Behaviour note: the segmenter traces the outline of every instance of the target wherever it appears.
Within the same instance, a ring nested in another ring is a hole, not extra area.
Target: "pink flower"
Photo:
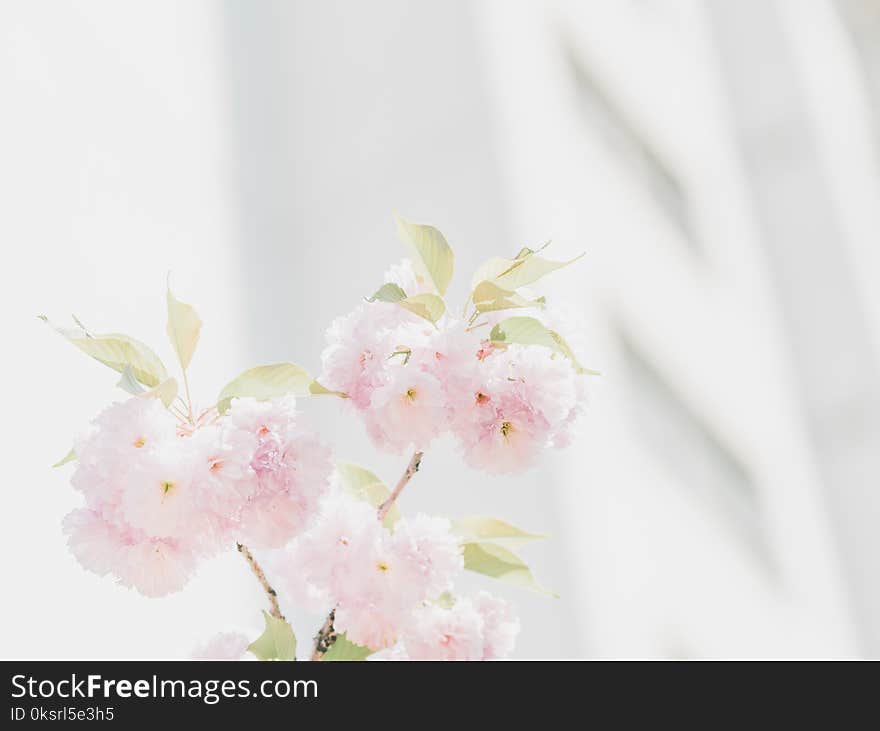
[[[514,614],[511,605],[503,599],[496,597],[485,591],[479,591],[471,599],[473,606],[483,619],[483,659],[499,659],[509,656],[513,649],[520,630],[520,621]]]
[[[75,442],[74,448],[78,457],[76,469],[71,480],[73,486],[89,499],[116,503],[131,466],[141,460],[145,454],[154,452],[175,439],[175,420],[156,398],[131,398],[123,402],[113,404],[100,413],[93,422],[89,431]]]
[[[542,449],[557,440],[561,441],[577,413],[582,392],[576,385],[578,376],[567,360],[543,347],[510,346],[504,352],[495,352],[485,359],[469,389],[463,389],[453,407],[453,430],[459,438],[466,461],[475,467],[498,474],[518,472],[529,467]]]
[[[184,541],[175,539],[144,538],[128,547],[124,554],[124,563],[120,571],[120,578],[123,584],[133,587],[146,596],[157,597],[178,591],[184,587],[194,571],[197,561],[196,551]]]
[[[269,435],[281,435],[296,428],[297,421],[296,400],[291,396],[286,396],[275,399],[262,401],[252,398],[234,398],[221,423],[230,442],[243,450],[254,449],[254,442]]]
[[[93,454],[109,469],[118,462],[133,459],[145,451],[154,450],[157,446],[174,439],[176,420],[164,407],[159,399],[151,398],[130,398],[123,402],[113,404],[98,415],[94,422],[95,434],[100,434],[100,439],[89,441],[88,445],[80,442],[80,449],[87,453],[94,449]]]
[[[450,318],[446,320],[441,328],[430,333],[423,346],[414,350],[414,355],[423,368],[434,376],[442,386],[448,404],[454,404],[461,391],[469,388],[478,376],[479,358],[481,347],[481,340],[476,331],[468,332],[464,322]]]
[[[436,596],[451,587],[453,580],[463,569],[461,549],[448,521],[423,515],[397,521],[393,534],[378,521],[375,508],[363,501],[338,492],[324,500],[319,518],[308,531],[295,540],[288,551],[276,561],[276,568],[289,592],[313,606],[315,602],[324,602],[324,607],[336,607],[335,627],[352,641],[377,650],[393,645],[410,620],[413,609],[425,600]]]
[[[384,282],[396,284],[403,289],[407,296],[412,296],[418,294],[433,292],[431,285],[420,275],[416,273],[412,262],[409,258],[404,258],[398,263],[389,267],[384,276]]]
[[[327,331],[327,346],[322,354],[323,373],[320,380],[328,388],[341,391],[348,395],[351,405],[359,409],[368,408],[373,390],[382,382],[388,358],[396,351],[398,346],[397,329],[405,323],[411,323],[418,318],[400,306],[390,303],[376,302],[361,304],[350,313],[333,321]]]
[[[100,574],[110,574],[147,595],[158,596],[181,589],[200,560],[231,544],[234,538],[261,546],[281,546],[308,525],[327,487],[331,466],[328,449],[298,424],[293,398],[264,403],[237,398],[227,416],[177,436],[177,423],[157,400],[134,398],[105,410],[95,421],[89,434],[77,443],[80,458],[72,481],[85,497],[86,507],[71,514],[65,522],[70,548],[83,566]]]
[[[471,466],[493,473],[501,474],[518,472],[527,468],[547,442],[549,427],[540,414],[533,411],[528,403],[513,385],[498,383],[484,383],[469,398],[470,403],[463,403],[456,415],[454,430],[459,438],[465,459]]]
[[[407,661],[411,659],[407,654],[405,646],[400,641],[390,647],[374,652],[366,657],[366,661]]]
[[[196,522],[204,541],[220,545],[229,543],[239,520],[242,508],[253,495],[257,487],[250,461],[258,440],[242,430],[223,428],[219,423],[198,428],[184,443],[186,449],[192,451],[194,499],[200,508]]]
[[[421,607],[414,612],[402,641],[409,658],[415,660],[483,660],[483,620],[480,614],[468,600],[459,600],[451,609],[432,605]]]
[[[291,548],[278,562],[279,575],[286,581],[286,588],[296,596],[310,598],[310,604],[316,599],[322,600],[322,604],[331,606],[349,591],[363,565],[362,560],[372,549],[373,544],[381,539],[383,529],[376,517],[376,510],[366,502],[337,493],[324,501],[318,517],[308,531],[293,543]]]
[[[354,557],[354,569],[351,583],[344,587],[337,601],[335,623],[339,631],[345,632],[351,641],[375,649],[380,649],[393,645],[412,605],[415,589],[406,585],[407,576],[402,562],[394,553],[388,532],[383,528],[375,540],[358,556]],[[373,522],[379,523],[374,516]]]
[[[86,507],[72,512],[63,522],[71,552],[84,567],[101,575],[112,574],[122,583],[150,596],[158,596],[179,590],[186,582],[196,563],[200,519],[193,485],[191,461],[181,439],[176,436],[176,421],[157,400],[136,397],[108,408],[95,419],[88,434],[76,443],[78,463],[71,481],[86,498]]]
[[[87,509],[80,509],[69,514],[64,521],[64,528],[68,535],[68,544],[73,554],[84,567],[100,575],[113,574],[125,585],[130,586],[148,596],[159,596],[180,590],[186,583],[195,565],[195,553],[185,542],[172,539],[155,539],[147,537],[123,526],[117,526],[103,519],[98,512]]]
[[[405,577],[404,582],[418,592],[419,599],[432,599],[452,589],[454,579],[464,568],[462,549],[457,536],[453,534],[449,520],[418,513],[414,518],[404,518],[397,523],[392,539],[393,552],[398,558]]]
[[[460,598],[450,607],[427,604],[416,608],[393,646],[370,656],[371,660],[489,660],[504,658],[512,651],[519,628],[519,620],[514,616],[508,603],[481,590],[473,598]]]
[[[81,508],[69,513],[63,521],[63,528],[68,537],[68,545],[74,556],[82,566],[101,576],[109,574],[119,575],[123,564],[123,555],[129,545],[124,534],[103,518],[98,511],[86,508]]]
[[[375,650],[379,650],[393,646],[398,638],[399,629],[407,618],[405,612],[392,602],[386,603],[369,599],[364,601],[354,602],[342,602],[337,606],[335,616],[335,626],[339,631],[344,632],[350,641]],[[390,604],[390,611],[386,604]]]
[[[235,530],[238,541],[264,547],[279,547],[305,528],[316,513],[320,499],[327,490],[331,471],[330,450],[313,435],[298,425],[294,398],[287,397],[268,402],[257,402],[252,399],[234,399],[222,428],[229,443],[242,445],[242,454],[247,455],[251,488],[238,516],[238,524]]]
[[[576,373],[568,359],[543,347],[510,346],[502,357],[506,361],[507,371],[506,376],[515,380],[519,385],[520,391],[533,410],[540,413],[554,431],[563,423],[577,403],[578,393],[575,384],[583,382],[583,377]]]
[[[435,377],[419,369],[413,364],[400,364],[386,368],[382,383],[373,391],[369,410],[365,412],[367,430],[374,444],[384,450],[398,455],[411,445],[416,449],[423,449],[446,428],[446,401],[440,385]]]
[[[220,632],[193,650],[191,658],[197,660],[233,660],[256,659],[248,655],[248,649],[250,642],[248,638],[244,633],[237,631]]]
[[[160,448],[144,454],[141,459],[133,463],[126,479],[121,499],[121,513],[126,523],[134,528],[154,537],[180,537],[193,532],[193,521],[197,520],[200,510],[194,478],[194,456],[183,439],[164,443]]]

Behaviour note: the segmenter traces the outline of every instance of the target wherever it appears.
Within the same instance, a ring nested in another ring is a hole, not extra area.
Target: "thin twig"
[[[407,467],[394,489],[389,496],[380,506],[377,511],[377,518],[381,523],[408,483],[420,468],[423,452],[417,450],[411,458]],[[311,660],[320,661],[336,640],[337,634],[334,626],[335,612],[335,607],[329,614],[315,638],[315,645]]]
[[[334,627],[335,609],[329,612],[329,614],[315,638],[315,645],[311,660],[314,661],[320,661],[336,640],[337,634]]]
[[[190,423],[194,425],[195,424],[193,416],[192,403],[186,370],[185,367],[182,372],[186,396],[186,402],[188,418]]]
[[[280,609],[276,592],[269,582],[262,568],[245,545],[238,543],[237,547],[239,551],[243,556],[261,585],[267,596],[270,606],[270,614],[280,620],[284,620],[285,618]]]
[[[404,473],[401,477],[393,491],[385,501],[378,507],[377,517],[380,522],[383,521],[390,509],[406,486],[419,469],[423,455],[422,451],[416,451],[413,455]]]
[[[181,420],[181,422],[188,422],[187,415],[180,410],[176,405],[172,403],[168,407],[171,412]]]

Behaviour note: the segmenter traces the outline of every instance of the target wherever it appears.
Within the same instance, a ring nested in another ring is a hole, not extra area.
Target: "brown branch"
[[[385,501],[378,507],[377,517],[380,522],[383,521],[389,511],[403,490],[419,469],[423,455],[422,451],[416,451],[413,455],[404,473],[401,477],[393,491]]]
[[[267,596],[270,606],[270,614],[280,620],[286,620],[280,609],[276,591],[270,584],[262,568],[245,545],[238,543],[237,546],[238,550],[243,556],[261,585]]]
[[[377,519],[382,522],[403,490],[420,468],[423,452],[417,450],[413,455],[405,471],[389,496],[379,507],[377,511]],[[315,647],[311,659],[319,662],[337,639],[337,633],[334,626],[335,612],[335,607],[328,616],[315,638]]]
[[[335,609],[332,609],[328,616],[315,638],[315,645],[311,660],[314,661],[320,661],[336,640],[337,634],[334,627]]]

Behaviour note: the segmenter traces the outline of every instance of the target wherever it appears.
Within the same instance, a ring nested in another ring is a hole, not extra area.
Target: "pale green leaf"
[[[344,395],[327,389],[320,384],[304,369],[296,364],[286,362],[259,366],[246,370],[223,388],[218,397],[218,410],[222,413],[228,409],[232,399],[238,397],[250,397],[263,400],[285,395],[303,396],[323,394]]]
[[[57,462],[52,465],[53,468],[56,468],[68,463],[77,459],[77,455],[74,449],[72,447],[65,456]]]
[[[490,334],[490,339],[493,343],[501,345],[512,344],[544,346],[554,351],[558,350],[557,342],[552,336],[549,329],[541,322],[535,318],[524,316],[518,316],[505,319],[495,325]]]
[[[594,375],[600,375],[599,371],[586,368],[580,364],[571,348],[561,335],[557,331],[549,330],[551,336],[556,344],[558,351],[563,355],[570,360],[576,371],[581,374]]]
[[[397,304],[424,319],[436,325],[438,321],[444,314],[446,310],[444,300],[436,294],[423,293],[406,298],[397,302]]]
[[[378,301],[390,303],[398,302],[406,298],[406,293],[401,287],[393,283],[385,283],[380,287],[368,301],[373,302]]]
[[[505,289],[492,281],[483,280],[474,289],[472,297],[473,303],[479,313],[516,308],[543,307],[545,303],[545,298],[528,299],[512,290]]]
[[[247,649],[260,660],[296,660],[296,638],[291,627],[285,620],[279,619],[264,611],[265,629],[262,635],[249,645]]]
[[[372,472],[357,465],[349,463],[337,463],[336,468],[342,488],[354,497],[365,501],[377,509],[389,498],[390,491],[384,483]],[[391,506],[385,517],[384,524],[387,528],[391,529],[400,517],[400,512],[396,503]]]
[[[447,591],[442,593],[435,599],[431,603],[439,607],[446,609],[450,609],[454,607],[456,603],[456,597],[451,593]]]
[[[528,542],[548,538],[546,534],[531,533],[500,519],[480,516],[465,516],[452,521],[453,530],[461,539],[462,543],[491,541],[498,544],[513,548]]]
[[[485,281],[493,281],[501,273],[513,264],[516,260],[507,259],[502,257],[492,257],[479,266],[472,277],[471,284],[471,288],[475,289],[480,282]]]
[[[130,365],[126,365],[122,372],[120,379],[117,383],[118,387],[132,395],[142,395],[146,390],[136,379]]]
[[[90,334],[85,326],[76,315],[71,315],[72,318],[77,326],[86,334]],[[45,317],[41,318],[45,320]]]
[[[571,361],[572,365],[579,374],[593,374],[597,373],[585,368],[579,363],[573,351],[564,339],[555,331],[548,328],[537,319],[525,316],[509,317],[495,325],[490,333],[490,340],[495,344],[502,347],[511,344],[542,346],[560,354]]]
[[[167,408],[174,400],[178,392],[178,382],[173,377],[169,377],[159,385],[139,395],[143,398],[159,398]]]
[[[359,645],[348,640],[345,634],[339,634],[335,640],[323,657],[321,661],[328,662],[351,661],[362,661],[374,651],[369,648]]]
[[[399,236],[410,251],[416,273],[432,285],[435,292],[440,295],[445,295],[453,275],[454,265],[454,255],[451,248],[440,231],[429,225],[412,224],[395,215]]]
[[[133,338],[120,334],[90,334],[81,329],[72,330],[55,327],[42,315],[41,319],[46,322],[83,352],[121,374],[129,367],[133,376],[142,384],[151,388],[158,385],[168,378],[167,371],[159,358],[149,347]]]
[[[489,280],[508,290],[515,290],[534,283],[550,273],[566,267],[582,258],[584,254],[563,262],[549,260],[539,256],[530,249],[523,249],[514,260],[497,257],[488,260],[478,268],[472,280],[472,286],[476,286],[480,281]]]
[[[548,274],[568,266],[582,258],[584,253],[572,259],[564,262],[552,261],[536,255],[531,255],[521,260],[498,276],[496,281],[507,288],[516,289],[532,284]]]
[[[313,380],[309,385],[308,389],[310,395],[333,395],[342,398],[347,398],[347,394],[343,393],[343,392],[331,390],[327,388],[317,380]]]
[[[190,363],[199,340],[202,323],[193,307],[176,299],[168,287],[167,292],[167,307],[168,311],[167,334],[178,356],[182,369],[186,370]]]
[[[464,544],[464,564],[466,569],[489,576],[513,585],[543,594],[557,595],[540,586],[535,579],[527,565],[515,554],[502,546],[487,542],[472,542]]]

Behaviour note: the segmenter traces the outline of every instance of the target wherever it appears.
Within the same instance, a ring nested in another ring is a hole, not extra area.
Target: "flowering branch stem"
[[[380,505],[377,511],[377,519],[382,522],[389,511],[410,480],[419,470],[423,456],[423,451],[416,451],[412,456],[406,469],[388,498]],[[334,626],[335,610],[333,608],[315,638],[315,647],[311,659],[315,661],[320,661],[336,640],[337,634]]]
[[[239,543],[237,546],[238,550],[243,556],[254,574],[260,583],[267,596],[270,606],[270,614],[276,618],[282,620],[286,620],[280,609],[276,592],[269,582],[262,568],[245,545]]]
[[[183,368],[182,373],[186,396],[186,402],[188,418],[190,423],[194,424],[193,414],[192,407],[192,403],[186,370],[187,369]]]
[[[413,455],[404,473],[401,477],[393,491],[386,500],[382,503],[378,509],[377,517],[380,522],[383,521],[389,511],[403,490],[419,469],[423,455],[422,451],[416,451]]]
[[[314,661],[320,661],[336,640],[337,634],[334,627],[335,609],[332,609],[315,638],[315,645],[311,660]]]

